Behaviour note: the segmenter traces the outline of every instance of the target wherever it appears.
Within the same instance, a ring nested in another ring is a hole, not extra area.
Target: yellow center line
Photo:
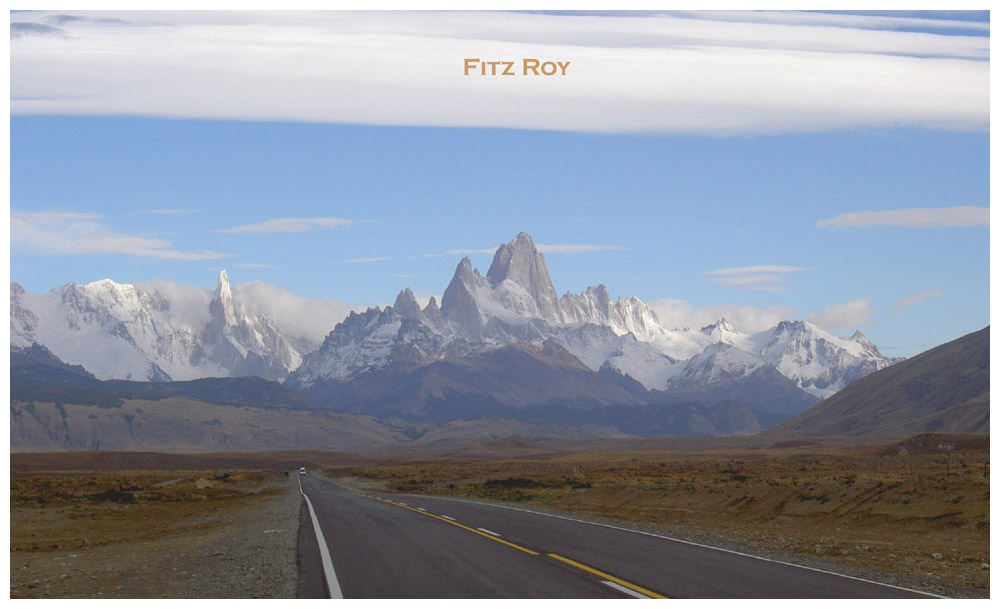
[[[564,557],[549,552],[548,556],[582,570],[626,587],[639,593],[655,599],[664,599],[669,598],[621,579],[588,566]]]
[[[491,540],[505,545],[536,557],[539,553],[529,549],[477,530],[454,521],[449,520],[434,514],[395,502],[377,497],[370,497],[370,498],[399,507],[410,510],[429,517],[434,518],[446,523],[463,529]]]
[[[538,556],[540,553],[475,529],[452,520],[447,519],[438,515],[396,502],[378,497],[365,495],[365,497],[415,512],[422,515],[437,519],[443,522],[460,528],[485,538],[505,545],[533,556]],[[584,571],[615,583],[654,599],[664,599],[669,598],[622,579],[570,559],[549,552],[547,556]]]

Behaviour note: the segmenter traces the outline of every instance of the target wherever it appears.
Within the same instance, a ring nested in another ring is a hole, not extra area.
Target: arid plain
[[[239,517],[297,490],[284,473],[303,465],[358,488],[399,493],[425,493],[500,502],[524,508],[592,518],[688,540],[951,596],[980,597],[989,596],[989,437],[924,434],[905,441],[859,446],[745,438],[596,441],[585,447],[541,440],[507,439],[470,446],[446,455],[352,455],[319,452],[192,455],[60,453],[12,455],[11,504],[11,553],[12,597],[93,596],[98,589],[129,597],[128,582],[100,582],[102,575],[85,557],[112,550],[116,555],[141,561],[142,544],[170,542],[181,553],[187,539],[189,555],[206,536],[224,535]],[[65,562],[73,553],[77,572],[47,568],[39,575],[39,565]],[[297,519],[284,525],[297,529]]]

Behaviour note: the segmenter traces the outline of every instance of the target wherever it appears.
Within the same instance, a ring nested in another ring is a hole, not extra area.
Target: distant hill
[[[168,398],[155,400],[125,399],[117,406],[85,405],[70,402],[12,401],[10,408],[10,452],[67,451],[146,451],[191,453],[204,452],[280,450],[318,450],[359,451],[392,445],[407,440],[406,436],[369,417],[328,412],[224,406],[185,398]]]
[[[686,398],[676,395],[670,403],[650,403],[651,394],[635,380],[608,366],[594,373],[557,342],[549,340],[540,345],[516,343],[462,357],[444,359],[410,372],[384,371],[363,374],[346,383],[328,382],[315,383],[309,390],[315,404],[335,403],[338,411],[423,422],[441,426],[460,421],[486,419],[507,420],[508,433],[517,431],[523,423],[545,426],[571,425],[585,428],[612,429],[627,435],[677,435],[708,436],[753,434],[765,428],[751,406],[724,393]],[[799,412],[813,403],[813,398],[782,377],[784,384],[808,402]],[[654,400],[666,400],[667,393],[653,396]]]
[[[315,403],[334,403],[339,411],[427,421],[440,425],[449,421],[490,417],[521,419],[523,411],[546,405],[556,404],[579,410],[619,404],[639,405],[642,400],[587,367],[553,340],[540,345],[517,343],[463,357],[449,358],[409,371],[377,371],[362,375],[346,383],[329,382],[309,388]]]
[[[874,373],[851,384],[836,394],[795,418],[766,431],[764,435],[790,437],[905,437],[925,432],[989,434],[989,326],[983,329],[927,351],[912,358]]]
[[[80,366],[68,365],[43,347],[11,348],[10,451],[147,451],[174,452],[293,450],[303,449],[365,451],[417,445],[445,450],[464,444],[487,441],[508,435],[579,440],[625,436],[614,427],[524,422],[484,418],[453,422],[441,426],[312,409],[309,397],[274,382],[256,377],[210,378],[176,382],[99,381]],[[557,354],[549,363],[556,365],[561,362]],[[614,391],[622,391],[612,384],[606,383]],[[589,372],[601,382],[606,382],[595,373]]]
[[[790,380],[783,376],[771,365],[765,365],[744,376],[724,378],[714,382],[674,386],[661,391],[654,390],[650,392],[650,401],[657,404],[672,404],[696,402],[715,405],[726,403],[740,403],[751,409],[763,428],[785,421],[804,412],[819,402],[819,398],[800,389]]]
[[[178,397],[187,398],[223,405],[263,408],[288,408],[298,410],[311,409],[310,397],[275,382],[256,377],[208,378],[175,382],[141,382],[116,380],[100,381],[79,366],[70,366],[60,360],[43,347],[33,345],[28,349],[11,349],[11,399],[20,401],[59,402],[110,407],[119,406],[126,399],[146,399],[153,400]]]
[[[13,375],[15,368],[23,378],[30,378],[32,384],[41,386],[55,382],[56,384],[79,383],[78,377],[96,381],[95,377],[82,366],[78,365],[70,365],[61,360],[45,347],[33,342],[29,347],[11,347],[11,366]]]

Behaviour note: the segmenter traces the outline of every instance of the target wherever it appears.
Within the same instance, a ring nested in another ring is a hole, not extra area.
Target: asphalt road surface
[[[362,494],[310,474],[300,477],[303,501],[299,549],[300,575],[298,596],[336,598],[860,598],[927,598],[918,592],[615,527],[456,499],[384,493]],[[315,534],[317,523],[328,551],[323,552]]]

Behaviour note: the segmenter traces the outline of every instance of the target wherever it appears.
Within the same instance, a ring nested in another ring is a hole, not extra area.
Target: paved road
[[[329,596],[330,589],[346,598],[774,598],[925,598],[921,593],[608,526],[455,499],[382,493],[365,496],[311,474],[300,477],[302,490],[309,499],[328,549],[335,584],[323,588],[320,552],[306,504],[303,508],[303,533],[300,537],[300,596]]]

